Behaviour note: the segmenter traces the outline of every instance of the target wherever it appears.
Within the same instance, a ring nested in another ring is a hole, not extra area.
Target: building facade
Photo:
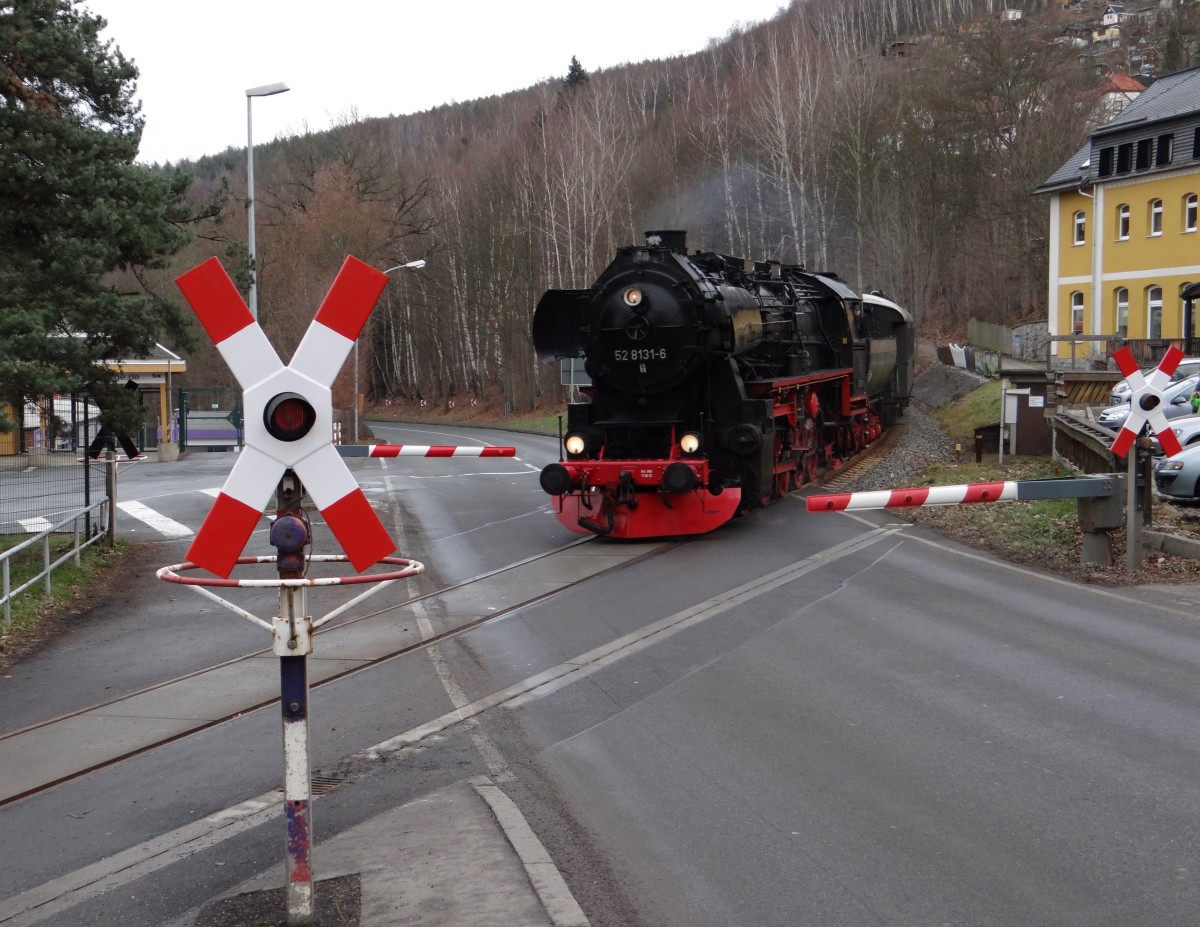
[[[1048,319],[1051,336],[1088,335],[1153,342],[1187,342],[1197,335],[1191,304],[1181,297],[1184,288],[1200,279],[1200,71],[1198,67],[1163,77],[1092,134],[1087,143],[1035,191],[1050,196]],[[1120,342],[1084,342],[1084,353],[1109,354]],[[1057,341],[1057,356],[1067,357],[1073,346]]]

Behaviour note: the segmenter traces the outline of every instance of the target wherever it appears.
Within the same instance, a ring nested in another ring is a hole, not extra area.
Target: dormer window
[[[1140,139],[1136,145],[1136,159],[1135,166],[1138,171],[1150,169],[1151,164],[1151,158],[1153,139]]]
[[[1165,134],[1158,136],[1155,155],[1155,166],[1160,167],[1170,166],[1173,156],[1173,134]]]
[[[1125,143],[1117,147],[1117,156],[1116,173],[1121,174],[1128,173],[1132,170],[1133,143]]]

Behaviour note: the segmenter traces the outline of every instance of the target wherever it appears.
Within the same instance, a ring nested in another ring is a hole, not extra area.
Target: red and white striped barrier
[[[516,447],[494,446],[441,446],[419,445],[342,445],[337,448],[342,457],[360,457],[383,458],[407,457],[446,458],[454,457],[471,458],[486,458],[515,457]]]
[[[352,257],[347,258],[289,364],[285,367],[216,257],[177,278],[178,286],[244,391],[245,447],[188,552],[186,559],[221,577],[228,577],[261,517],[263,511],[286,469],[293,468],[356,569],[361,572],[397,548],[333,445],[332,383],[389,279],[385,274]],[[268,404],[292,396],[307,402],[313,417],[306,428],[284,440],[272,435],[265,420]]]
[[[990,482],[810,496],[805,500],[809,512],[847,511],[996,502],[1075,498],[1107,498],[1117,491],[1117,483],[1110,474],[1057,479]]]
[[[807,510],[811,512],[864,510],[1009,501],[1017,500],[1019,483],[1012,481],[924,487],[811,496],[806,499]]]

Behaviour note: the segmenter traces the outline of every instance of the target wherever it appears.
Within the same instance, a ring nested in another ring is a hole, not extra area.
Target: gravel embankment
[[[919,377],[914,385],[912,401],[901,419],[901,432],[888,453],[878,459],[865,471],[849,480],[838,483],[838,492],[847,492],[909,487],[927,468],[936,463],[954,461],[953,443],[928,413],[975,389],[987,379],[964,370],[936,364]]]

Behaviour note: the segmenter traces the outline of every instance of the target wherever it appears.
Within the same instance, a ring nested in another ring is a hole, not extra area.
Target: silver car
[[[1193,414],[1180,418],[1171,419],[1171,429],[1182,448],[1200,442],[1200,415]],[[1163,456],[1163,451],[1157,437],[1153,437],[1152,442],[1152,451],[1155,456]]]
[[[1178,454],[1160,460],[1154,469],[1154,479],[1156,488],[1160,494],[1174,498],[1193,500],[1200,498],[1200,443],[1185,448]]]
[[[1163,393],[1164,403],[1161,409],[1168,420],[1194,414],[1193,408],[1189,400],[1192,393],[1200,381],[1200,377],[1192,376],[1169,385]],[[1130,404],[1127,399],[1126,402],[1106,408],[1097,415],[1096,421],[1099,425],[1114,430],[1119,430],[1124,424],[1130,413]]]
[[[1200,358],[1188,357],[1181,360],[1169,382],[1173,383],[1194,375],[1200,375]],[[1124,402],[1128,402],[1131,396],[1132,388],[1126,379],[1116,384],[1110,393],[1109,399],[1110,405],[1117,405]],[[1142,372],[1146,375],[1153,371],[1153,367]]]

